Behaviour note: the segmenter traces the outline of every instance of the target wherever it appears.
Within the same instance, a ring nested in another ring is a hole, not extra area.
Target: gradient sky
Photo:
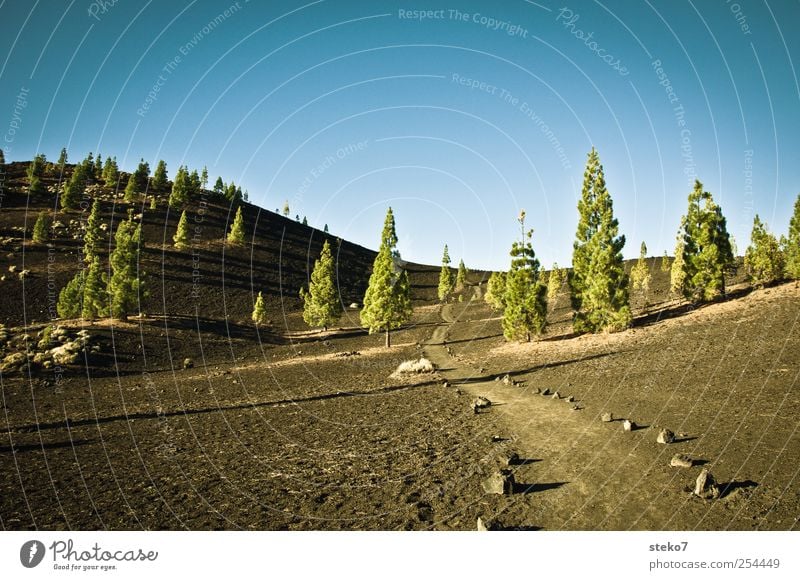
[[[756,212],[778,233],[784,233],[800,186],[800,41],[795,30],[800,20],[800,1],[524,1],[484,2],[228,1],[161,2],[11,1],[0,2],[0,129],[7,160],[28,160],[39,151],[54,159],[65,145],[73,162],[89,152],[117,155],[123,169],[132,170],[139,158],[167,161],[171,177],[179,164],[209,168],[210,176],[241,183],[254,203],[273,210],[288,200],[292,211],[344,238],[375,249],[387,206],[394,207],[403,258],[437,264],[446,242],[453,258],[475,268],[507,269],[519,210],[524,207],[534,230],[534,248],[544,265],[570,264],[582,175],[588,150],[597,146],[626,243],[625,257],[635,257],[644,239],[652,256],[670,249],[695,175],[721,204],[742,254]],[[431,11],[421,20],[413,11]]]

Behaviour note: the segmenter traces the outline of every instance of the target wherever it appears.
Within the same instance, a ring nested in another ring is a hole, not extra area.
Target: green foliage
[[[49,240],[51,223],[49,212],[41,210],[34,225],[32,237],[33,241],[37,243],[45,243]]]
[[[392,208],[388,208],[381,239],[381,245],[375,260],[360,314],[361,325],[369,329],[370,333],[386,330],[386,347],[390,346],[390,330],[397,328],[410,319],[412,312],[408,274],[401,266],[399,253],[396,248],[397,238]]]
[[[176,232],[173,238],[175,248],[180,249],[184,249],[188,247],[190,238],[189,233],[188,218],[185,210],[181,213]]]
[[[563,269],[559,268],[557,263],[554,263],[553,267],[550,272],[548,279],[547,292],[547,298],[549,303],[555,303],[566,278],[566,273]]]
[[[91,264],[93,260],[98,254],[99,244],[103,237],[100,227],[101,222],[100,211],[100,204],[99,200],[95,199],[92,205],[90,215],[87,221],[86,231],[84,237],[84,246],[83,251],[84,257],[84,261]]]
[[[525,212],[521,211],[519,221],[521,226],[522,238],[512,244],[511,254],[511,266],[506,278],[504,299],[505,303],[502,322],[504,337],[508,340],[523,340],[530,341],[532,334],[541,336],[546,326],[547,304],[546,295],[547,289],[542,280],[539,262],[536,258],[531,242],[532,230],[526,231],[524,226]]]
[[[152,210],[156,210],[158,206],[158,201],[156,195],[152,195],[150,198],[150,202],[149,209]]]
[[[224,183],[221,177],[218,177],[213,188],[213,192],[220,197],[223,193],[224,189],[225,188]]]
[[[505,310],[505,298],[506,280],[507,276],[505,272],[493,272],[490,276],[487,285],[487,291],[484,296],[484,300],[495,310]]]
[[[175,177],[170,197],[169,198],[169,206],[172,208],[180,208],[188,202],[189,196],[189,179],[187,171],[185,167],[181,166],[178,170]]]
[[[670,292],[675,295],[678,296],[682,295],[686,276],[684,266],[683,242],[679,237],[676,243],[675,254],[670,270]]]
[[[2,149],[0,149],[0,166],[5,164],[5,160],[4,153]]]
[[[306,216],[304,216],[302,220],[302,225],[307,226],[308,226],[308,221]]]
[[[62,172],[68,160],[67,148],[62,148],[58,160],[56,164],[59,168]]]
[[[119,178],[119,169],[115,158],[107,157],[105,163],[102,174],[102,178],[105,183],[105,186],[109,188],[114,188],[117,186]]]
[[[606,187],[603,170],[597,151],[593,148],[589,154],[583,182],[582,195],[578,204],[579,218],[573,254],[573,271],[569,278],[572,304],[575,311],[573,323],[575,330],[579,332],[617,331],[628,327],[632,321],[628,293],[628,278],[624,270],[622,251],[626,238],[618,234],[618,221],[614,218],[612,201]]]
[[[671,266],[670,260],[668,256],[666,249],[663,256],[661,260],[661,271],[665,273],[670,272]]]
[[[447,244],[444,248],[438,288],[438,297],[440,301],[447,300],[446,299],[453,289],[453,277],[452,272],[449,266],[451,262]]]
[[[46,164],[46,157],[39,153],[28,166],[27,170],[28,186],[28,195],[36,195],[44,193],[45,189],[41,179],[44,173]]]
[[[237,210],[237,211],[229,233],[227,237],[227,243],[235,245],[243,245],[245,240],[244,237],[245,233],[241,205]]]
[[[139,271],[139,260],[141,241],[141,225],[133,223],[133,210],[129,210],[128,220],[121,222],[117,229],[115,236],[115,247],[109,258],[111,269],[111,276],[108,282],[108,292],[111,309],[110,316],[124,320],[138,303],[140,293],[144,290],[142,278],[144,274]]]
[[[683,243],[683,265],[684,277],[681,290],[686,298],[695,302],[707,301],[725,293],[725,273],[734,265],[734,258],[726,225],[726,221],[719,206],[715,204],[710,193],[703,191],[702,183],[696,179],[694,190],[689,195],[687,213],[682,219],[679,235]]]
[[[200,191],[201,185],[201,180],[198,173],[196,169],[190,173],[189,178],[189,191],[190,197],[198,195]]]
[[[126,187],[124,191],[124,201],[130,203],[134,203],[137,199],[137,180],[134,174],[131,174],[128,180]]]
[[[201,172],[200,179],[200,185],[202,189],[206,189],[207,187],[209,178],[208,171],[206,166],[204,166]]]
[[[151,181],[151,189],[155,192],[160,192],[165,190],[168,184],[167,165],[164,160],[159,160],[158,162]]]
[[[283,216],[288,217],[290,214],[290,210],[288,200],[286,200],[284,205],[282,211]]]
[[[324,226],[324,233],[329,233],[329,228],[327,222]]]
[[[141,159],[133,175],[135,180],[135,186],[137,191],[146,192],[148,188],[148,181],[150,174],[150,168],[148,163],[143,159]]]
[[[107,309],[108,297],[101,267],[99,257],[95,256],[92,261],[85,276],[81,314],[82,318],[89,320],[106,315]]]
[[[304,303],[303,319],[310,327],[321,327],[325,330],[340,318],[342,311],[341,304],[338,296],[334,273],[334,263],[331,252],[329,242],[325,240],[319,259],[315,262],[308,291],[301,288],[300,295]]]
[[[463,291],[466,286],[468,271],[462,259],[459,263],[456,279],[455,286],[455,291]]]
[[[256,325],[263,324],[267,321],[266,311],[263,296],[260,290],[256,299],[251,317],[253,321]]]
[[[746,250],[744,262],[749,278],[755,286],[763,286],[784,279],[785,257],[777,239],[766,227],[761,221],[757,214],[754,219],[751,235],[751,244]]]
[[[785,248],[786,264],[785,269],[788,277],[795,280],[800,279],[800,196],[799,194],[795,202],[793,215],[790,220],[788,236],[785,243]]]
[[[70,179],[66,185],[60,201],[63,209],[73,209],[77,207],[80,197],[85,191],[87,180],[87,170],[85,164],[77,164],[74,169]]]
[[[633,290],[641,290],[644,296],[646,296],[649,290],[651,278],[650,270],[646,261],[647,248],[645,242],[642,242],[640,249],[640,254],[637,262],[631,270],[631,279]]]
[[[84,271],[80,270],[67,284],[60,292],[57,304],[57,312],[60,318],[76,318],[81,315],[85,275]]]

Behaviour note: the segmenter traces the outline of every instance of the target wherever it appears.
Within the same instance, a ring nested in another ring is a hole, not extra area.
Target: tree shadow
[[[46,443],[22,444],[15,444],[8,446],[0,446],[0,453],[7,453],[12,452],[17,453],[35,451],[42,451],[52,449],[71,448],[95,443],[96,439],[81,439]]]
[[[553,368],[606,357],[619,353],[615,352],[609,352],[607,353],[600,353],[574,359],[549,363],[538,365],[525,369],[514,371],[483,375],[480,377],[471,377],[458,381],[463,384],[492,381],[496,379],[500,379],[506,376],[513,377],[530,373],[549,368]]]
[[[673,440],[673,444],[681,443],[691,441],[697,439],[697,437],[695,436],[690,436],[686,437],[678,438],[677,437]]]
[[[531,525],[510,526],[506,526],[501,524],[493,523],[489,529],[491,531],[539,531],[543,529],[542,527]]]
[[[521,458],[521,457],[511,461],[510,460],[509,465],[515,466],[519,466],[528,465],[542,461],[542,459],[528,458]]]
[[[732,481],[719,484],[720,492],[720,500],[732,494],[738,490],[743,490],[752,489],[758,487],[759,483],[749,480],[745,480],[741,481]]]
[[[513,487],[513,493],[525,495],[535,493],[541,492],[553,489],[557,489],[569,483],[570,482],[553,482],[549,483],[537,483],[531,484],[519,483],[515,483]]]

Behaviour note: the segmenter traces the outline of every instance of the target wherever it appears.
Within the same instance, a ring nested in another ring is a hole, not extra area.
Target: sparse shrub
[[[308,292],[301,288],[300,295],[304,303],[303,319],[310,327],[321,327],[325,330],[339,319],[342,313],[342,308],[338,295],[335,280],[334,264],[328,240],[325,240],[319,259],[315,261]]]
[[[442,260],[442,265],[440,273],[438,289],[437,293],[440,301],[445,301],[453,289],[453,277],[452,272],[449,266],[451,262],[447,244],[444,248]]]
[[[435,372],[435,367],[431,361],[424,357],[417,360],[411,360],[402,362],[397,368],[394,374],[396,375],[430,373]]]
[[[490,276],[487,285],[487,290],[484,299],[494,310],[503,310],[505,307],[505,294],[506,280],[507,276],[505,272],[493,272]]]
[[[51,223],[49,212],[41,210],[34,225],[32,237],[33,241],[37,243],[45,243],[49,240]]]
[[[244,237],[245,233],[244,228],[244,222],[240,205],[237,209],[233,223],[227,237],[227,243],[234,245],[243,245],[245,240]]]
[[[751,243],[746,252],[744,262],[749,278],[755,286],[763,286],[783,279],[785,262],[783,253],[778,241],[773,234],[769,232],[757,214],[754,219],[751,235]]]

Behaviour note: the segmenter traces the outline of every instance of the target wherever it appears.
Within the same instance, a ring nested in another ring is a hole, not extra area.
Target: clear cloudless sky
[[[800,184],[800,37],[800,3],[794,0],[654,0],[453,2],[324,0],[316,1],[31,1],[0,1],[0,136],[7,160],[29,160],[39,151],[54,159],[65,145],[73,162],[90,152],[116,155],[123,169],[132,170],[140,158],[167,161],[170,177],[181,163],[242,184],[254,203],[273,211],[288,200],[291,211],[345,239],[376,249],[387,205],[394,207],[402,257],[418,262],[438,264],[445,242],[453,259],[474,268],[506,269],[520,209],[526,209],[536,251],[543,264],[570,264],[582,177],[588,151],[598,149],[629,257],[635,257],[643,240],[653,256],[671,249],[695,176],[721,205],[742,254],[757,212],[777,234],[785,233]]]

